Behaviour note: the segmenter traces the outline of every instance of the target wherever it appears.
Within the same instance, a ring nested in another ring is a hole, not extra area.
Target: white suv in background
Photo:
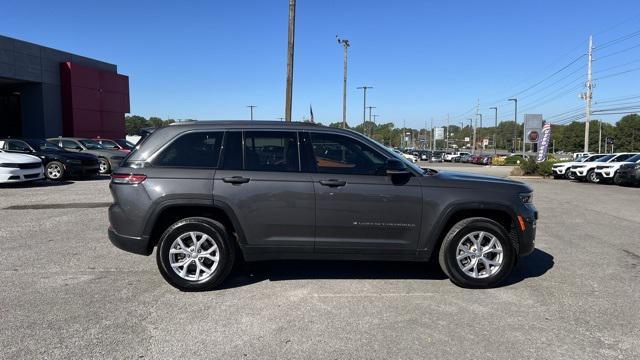
[[[23,154],[8,153],[0,150],[0,183],[13,183],[38,180],[44,178],[44,172],[41,159],[35,156]]]
[[[601,157],[594,161],[586,161],[582,163],[577,165],[573,165],[571,168],[572,175],[575,175],[575,178],[581,181],[587,181],[592,183],[596,183],[600,182],[600,178],[595,172],[597,167],[606,163],[622,162],[635,155],[635,153],[620,153],[616,154],[611,154]]]
[[[601,181],[606,182],[610,182],[619,183],[616,180],[616,175],[619,168],[624,164],[633,163],[640,164],[640,154],[636,154],[624,160],[612,162],[601,165],[596,166],[595,172],[600,178]]]
[[[452,162],[453,160],[454,159],[460,157],[464,155],[468,155],[471,153],[467,152],[455,152],[451,154],[444,154],[444,161],[448,162]]]
[[[553,164],[552,169],[552,174],[555,179],[560,179],[565,178],[571,180],[575,179],[574,173],[573,175],[570,170],[572,166],[577,165],[583,162],[589,162],[594,161],[601,157],[605,156],[607,154],[594,154],[592,155],[584,156],[576,159],[575,161],[557,163]]]

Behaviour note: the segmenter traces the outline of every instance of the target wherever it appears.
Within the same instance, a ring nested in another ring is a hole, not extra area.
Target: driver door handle
[[[335,187],[339,187],[344,186],[346,185],[346,181],[342,180],[332,179],[328,179],[330,180],[320,180],[319,183],[324,186]]]
[[[234,176],[230,177],[226,177],[221,180],[226,183],[230,183],[236,185],[247,183],[250,181],[250,178],[239,176]]]

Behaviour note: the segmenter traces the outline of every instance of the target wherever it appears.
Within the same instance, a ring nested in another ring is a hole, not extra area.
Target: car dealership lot
[[[534,202],[540,213],[536,252],[520,261],[505,287],[488,290],[465,290],[452,285],[439,271],[425,268],[424,264],[357,262],[273,262],[244,265],[235,270],[221,290],[199,293],[181,293],[166,283],[158,273],[154,257],[144,257],[123,252],[111,245],[106,236],[108,192],[106,177],[93,180],[0,187],[0,283],[4,284],[0,297],[0,358],[235,358],[466,358],[470,357],[571,359],[640,358],[640,218],[640,189],[540,179],[524,179],[535,188]],[[510,168],[484,167],[462,164],[432,164],[436,167],[506,176]]]

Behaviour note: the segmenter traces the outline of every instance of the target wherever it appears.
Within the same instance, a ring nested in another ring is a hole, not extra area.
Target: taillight
[[[136,185],[142,183],[147,178],[146,175],[138,174],[128,174],[118,173],[114,173],[111,175],[112,183],[119,184],[125,184]]]

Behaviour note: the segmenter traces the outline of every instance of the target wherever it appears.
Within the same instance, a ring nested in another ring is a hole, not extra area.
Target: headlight
[[[522,202],[526,204],[528,203],[532,203],[533,195],[533,193],[520,193],[519,196]]]
[[[70,159],[66,160],[66,163],[70,164],[81,165],[82,163],[82,161],[77,159]]]
[[[19,164],[13,163],[0,163],[0,167],[11,168],[19,168]]]

